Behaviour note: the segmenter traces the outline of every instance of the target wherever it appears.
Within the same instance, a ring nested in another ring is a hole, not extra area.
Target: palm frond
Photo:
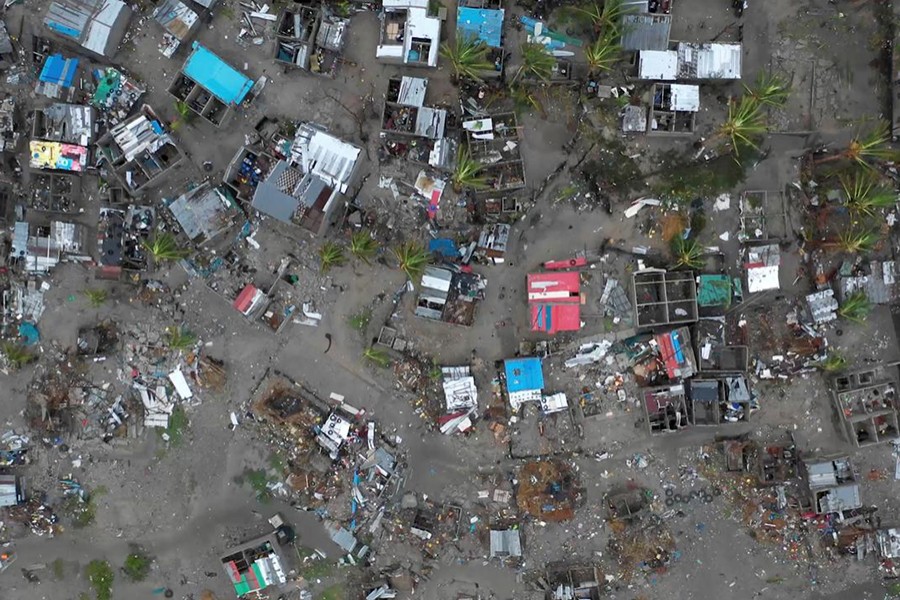
[[[836,372],[845,368],[847,364],[847,361],[845,357],[835,351],[830,351],[823,360],[819,361],[819,366],[824,370],[828,372]]]
[[[850,211],[860,215],[873,216],[878,210],[895,207],[897,200],[897,196],[890,188],[878,184],[877,178],[873,171],[868,169],[856,169],[851,175],[841,174],[839,178],[844,194],[844,204]]]
[[[615,36],[611,34],[606,34],[601,36],[594,42],[584,49],[585,57],[591,74],[603,71],[609,71],[622,59],[622,49],[617,41]]]
[[[556,58],[548,52],[543,44],[537,43],[525,43],[520,48],[522,55],[522,61],[518,71],[514,79],[517,80],[522,77],[531,77],[546,81],[552,76],[553,70],[556,65]]]
[[[153,259],[157,262],[165,262],[183,259],[188,255],[187,249],[180,247],[174,235],[163,232],[158,232],[151,240],[144,240],[142,243],[143,248],[152,255]]]
[[[873,251],[880,240],[877,232],[873,230],[861,229],[850,229],[839,234],[838,239],[838,247],[844,251],[850,253],[867,253]]]
[[[531,87],[519,85],[512,85],[509,89],[510,97],[514,104],[517,113],[525,112],[529,112],[533,110],[543,111],[543,107],[536,95],[534,91]]]
[[[472,36],[463,35],[461,30],[456,37],[455,43],[452,45],[448,42],[443,43],[440,48],[440,55],[450,62],[456,79],[466,78],[476,81],[482,81],[481,73],[492,70],[494,66],[487,60],[488,47],[486,43]]]
[[[378,251],[378,242],[372,237],[371,233],[365,230],[361,230],[351,235],[350,244],[350,254],[368,264]]]
[[[860,290],[849,295],[840,306],[837,312],[839,316],[853,322],[860,323],[865,321],[871,311],[872,305],[868,297],[864,291]]]
[[[7,363],[14,369],[20,368],[35,360],[38,357],[21,344],[10,342],[4,342],[0,348]]]
[[[343,247],[332,241],[326,241],[319,250],[320,266],[322,273],[328,272],[331,268],[341,266],[345,263],[346,259]]]
[[[106,290],[98,289],[88,289],[83,292],[92,307],[97,308],[103,305],[106,301],[108,297],[108,293]]]
[[[897,161],[900,157],[900,151],[896,150],[890,146],[892,138],[890,129],[887,123],[883,121],[866,136],[857,136],[853,138],[845,152],[846,157],[864,166],[869,167],[869,160]]]
[[[452,184],[455,190],[460,191],[464,188],[485,189],[487,186],[486,178],[481,174],[483,165],[472,157],[468,148],[464,145],[460,145],[457,155],[456,163],[452,175]]]
[[[410,241],[404,243],[392,250],[399,263],[399,268],[411,279],[416,279],[424,273],[425,268],[430,261],[431,257],[422,244]]]
[[[790,94],[790,83],[783,77],[777,74],[760,72],[755,83],[752,87],[745,85],[743,86],[749,96],[753,98],[761,105],[766,105],[774,107],[781,107],[785,105]]]
[[[759,102],[751,96],[743,96],[739,101],[731,100],[729,104],[728,117],[726,121],[719,126],[716,135],[728,140],[733,152],[738,156],[741,148],[758,149],[757,139],[767,131],[764,117],[761,111]]]
[[[680,234],[674,237],[671,242],[671,250],[673,257],[672,269],[677,269],[681,268],[699,270],[705,265],[705,261],[703,257],[704,249],[695,238],[690,238],[686,239]]]
[[[369,346],[363,353],[363,357],[380,367],[385,368],[389,367],[391,363],[390,356],[383,350]]]
[[[173,350],[182,351],[188,350],[194,347],[198,340],[197,335],[182,327],[172,326],[166,328],[166,343],[169,348]]]

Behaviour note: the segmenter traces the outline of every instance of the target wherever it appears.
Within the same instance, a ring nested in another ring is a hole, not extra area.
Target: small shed
[[[523,402],[529,401],[540,402],[544,384],[544,380],[541,359],[536,357],[529,357],[505,360],[504,365],[507,391],[511,405],[516,412]]]

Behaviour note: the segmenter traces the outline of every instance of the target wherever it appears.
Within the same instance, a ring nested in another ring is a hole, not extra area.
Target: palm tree
[[[194,347],[198,339],[196,335],[183,327],[172,326],[166,328],[166,344],[171,350],[182,351],[188,350]]]
[[[870,160],[896,161],[900,160],[900,152],[890,147],[892,137],[890,129],[887,123],[882,120],[875,129],[866,136],[862,137],[858,135],[851,140],[847,147],[835,154],[819,159],[815,163],[824,163],[843,159],[855,162],[867,168],[871,168]]]
[[[759,149],[754,139],[768,131],[758,101],[750,96],[743,96],[738,102],[733,99],[729,101],[728,114],[727,120],[720,125],[713,137],[728,140],[734,154],[738,157],[741,147],[749,147],[753,149]]]
[[[453,76],[454,82],[464,78],[481,81],[480,73],[492,70],[493,66],[487,59],[488,46],[482,41],[472,36],[466,36],[460,32],[456,37],[455,44],[451,46],[449,42],[442,43],[440,49],[441,56],[450,62],[453,70]]]
[[[370,260],[374,257],[378,250],[378,243],[368,231],[360,230],[352,234],[350,240],[350,253],[355,257],[361,260],[367,264],[370,264]]]
[[[624,0],[607,0],[601,5],[595,2],[586,7],[576,6],[560,7],[559,14],[564,17],[571,17],[580,20],[586,19],[591,23],[597,33],[604,33],[610,31],[620,32],[620,23],[622,16],[634,10],[634,6],[626,6]]]
[[[4,342],[0,348],[7,362],[13,369],[17,369],[35,360],[36,356],[22,345],[11,342]]]
[[[766,105],[777,108],[785,105],[790,93],[790,83],[782,77],[776,74],[768,74],[761,72],[758,76],[754,86],[750,87],[744,84],[744,88],[749,96],[755,100],[759,105]]]
[[[417,242],[410,241],[404,243],[392,250],[399,263],[399,268],[411,279],[417,279],[423,272],[430,259],[430,255],[425,249],[423,245]]]
[[[897,202],[897,195],[887,187],[879,185],[876,177],[871,170],[857,169],[850,175],[842,174],[839,179],[844,192],[844,203],[849,210],[859,215],[873,216],[879,209],[892,208]]]
[[[92,307],[98,308],[104,304],[108,297],[108,293],[106,290],[98,289],[88,289],[83,292]]]
[[[516,112],[529,112],[532,110],[537,110],[544,114],[544,110],[543,106],[530,86],[515,85],[511,85],[509,89],[510,97],[514,104]]]
[[[522,58],[522,62],[513,81],[517,81],[522,77],[534,77],[543,81],[549,80],[556,65],[556,60],[552,55],[548,53],[544,45],[539,43],[526,43],[521,46]]]
[[[869,229],[851,229],[839,234],[838,238],[837,247],[848,253],[867,253],[873,251],[879,240],[879,237],[876,231]]]
[[[870,300],[864,291],[859,290],[849,295],[841,305],[837,312],[839,316],[853,322],[860,323],[865,321],[871,311],[872,307]]]
[[[164,262],[178,260],[185,258],[188,254],[187,250],[179,247],[178,243],[174,235],[167,233],[160,233],[158,232],[152,240],[144,240],[142,243],[143,248],[151,254],[155,262]]]
[[[706,264],[703,258],[704,250],[697,240],[693,238],[685,239],[682,234],[678,234],[671,240],[671,249],[674,261],[671,268],[674,269],[683,268],[699,270]]]
[[[589,74],[593,74],[601,71],[607,71],[611,70],[613,66],[621,60],[622,54],[622,49],[617,40],[616,33],[611,33],[608,31],[585,49],[585,56],[589,69]]]
[[[383,368],[390,366],[391,360],[388,354],[383,350],[373,347],[369,347],[364,351],[363,356],[366,359]]]
[[[195,114],[187,102],[177,100],[173,105],[178,116],[171,124],[171,128],[175,130],[179,129],[181,125],[186,124],[192,120]]]
[[[344,249],[338,243],[331,241],[326,241],[319,250],[320,266],[322,272],[326,273],[333,267],[342,266],[345,262],[346,258],[344,254]]]
[[[465,187],[476,189],[484,189],[488,187],[486,179],[481,173],[484,165],[472,158],[470,151],[465,145],[461,145],[458,150],[456,163],[452,175],[452,185],[455,191],[459,194]]]

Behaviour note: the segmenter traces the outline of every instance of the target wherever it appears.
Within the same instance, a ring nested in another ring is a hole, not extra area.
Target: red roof
[[[234,308],[244,314],[248,311],[252,304],[257,292],[257,288],[251,284],[248,284],[239,294],[233,303]]]
[[[576,272],[556,272],[552,273],[535,273],[527,275],[528,297],[531,316],[531,331],[541,331],[552,334],[561,331],[577,331],[581,328],[580,311],[581,302],[580,289],[580,274]]]

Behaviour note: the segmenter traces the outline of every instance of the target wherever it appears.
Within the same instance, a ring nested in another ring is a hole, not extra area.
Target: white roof
[[[779,266],[761,266],[749,268],[747,272],[748,286],[748,292],[753,293],[768,290],[779,289]]]
[[[331,187],[338,190],[342,193],[346,193],[358,159],[361,151],[359,147],[341,140],[310,124],[304,124],[298,130],[292,150],[292,160],[301,166],[302,171],[313,175],[324,181]]]
[[[695,112],[699,111],[700,105],[700,89],[698,85],[670,84],[671,100],[671,104],[669,109],[674,111]]]
[[[446,402],[446,410],[451,413],[473,408],[477,405],[477,389],[474,378],[469,376],[452,379],[444,379],[443,386]]]
[[[639,51],[639,63],[638,76],[642,79],[652,79],[666,81],[671,81],[676,79],[678,72],[678,52],[669,50],[671,51]]]
[[[440,19],[428,16],[426,0],[424,8],[410,8],[408,14],[404,45],[404,62],[408,62],[409,53],[413,38],[422,38],[431,40],[431,44],[428,57],[425,61],[430,68],[437,66],[439,50],[441,23]]]
[[[117,19],[120,13],[127,8],[126,4],[118,0],[106,0],[103,4],[100,11],[89,20],[83,37],[82,46],[101,55],[106,55],[110,35]],[[110,50],[114,52],[115,48]]]
[[[551,414],[563,411],[568,408],[568,401],[565,393],[559,393],[548,396],[542,396],[540,403],[542,412],[546,414]]]
[[[679,64],[679,76],[683,78],[704,79],[741,79],[741,44],[731,43],[704,43],[704,44],[680,42],[677,47],[677,52]]]

